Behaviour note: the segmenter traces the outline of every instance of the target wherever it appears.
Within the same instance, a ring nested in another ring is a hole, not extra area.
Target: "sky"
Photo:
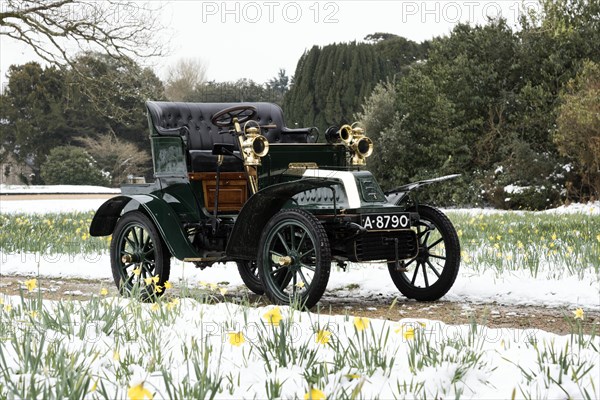
[[[457,22],[484,23],[488,17],[504,16],[513,27],[523,9],[537,8],[537,0],[455,1],[408,0],[384,1],[352,0],[332,1],[301,0],[293,1],[219,1],[175,0],[163,2],[162,23],[166,28],[161,37],[167,43],[168,55],[159,59],[150,60],[150,64],[161,78],[165,79],[168,68],[181,58],[200,59],[207,66],[207,80],[230,81],[245,78],[262,83],[275,76],[280,68],[286,69],[288,75],[293,75],[298,60],[304,51],[315,45],[324,45],[337,42],[362,41],[366,35],[377,32],[393,33],[418,42],[442,35],[448,35]],[[0,82],[6,82],[5,73],[10,65],[36,60],[34,53],[25,46],[0,35]],[[0,7],[6,8],[6,0],[0,0]]]

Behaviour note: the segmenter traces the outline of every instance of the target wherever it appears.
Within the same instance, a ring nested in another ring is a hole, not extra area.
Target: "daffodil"
[[[141,267],[136,267],[138,268],[134,268],[132,272],[133,272],[134,275],[138,276],[140,275],[142,270]]]
[[[148,278],[144,278],[144,281],[146,285],[151,285],[153,282],[153,277],[146,277]]]
[[[320,390],[315,388],[311,388],[310,391],[305,394],[304,397],[305,400],[324,400],[327,398],[326,397],[325,393]]]
[[[168,281],[167,280],[164,284],[165,289],[170,289],[172,288],[172,284]]]
[[[162,293],[163,289],[163,287],[159,285],[155,284],[154,287],[155,291],[158,293]]]
[[[355,317],[353,323],[355,324],[354,325],[358,331],[362,331],[368,328],[370,322],[369,318],[363,317]]]
[[[304,282],[300,281],[301,282],[297,282],[295,285],[296,287],[301,289],[305,287],[305,286]]]
[[[101,288],[100,293],[103,297],[104,296],[108,295],[108,289],[106,288]]]
[[[359,379],[361,376],[360,375],[355,373],[350,373],[352,374],[347,374],[344,376],[350,380]]]
[[[244,336],[242,332],[236,332],[232,333],[228,333],[229,339],[229,343],[232,345],[237,347],[240,346],[246,341]]]
[[[270,324],[276,326],[278,326],[280,321],[282,320],[282,316],[279,307],[274,307],[274,308],[270,310],[262,316]]]
[[[317,333],[315,340],[318,343],[323,345],[328,343],[330,339],[331,335],[331,332],[326,330],[319,330]]]
[[[34,319],[37,317],[38,313],[36,310],[31,310],[30,313],[29,312],[31,318]]]
[[[91,388],[90,389],[89,393],[92,393],[96,391],[97,390],[98,380],[99,379],[95,380]]]
[[[219,288],[219,291],[222,296],[225,296],[228,291],[228,289],[226,288]]]
[[[415,336],[415,330],[413,327],[409,327],[403,330],[403,338],[407,340],[413,340]]]
[[[129,388],[129,389],[127,393],[130,400],[143,400],[147,399],[151,400],[153,399],[153,395],[148,389],[144,387],[143,382],[139,384]]]
[[[584,312],[582,308],[579,308],[574,311],[573,311],[575,320],[576,319],[580,319],[583,320],[584,318]]]
[[[32,279],[26,280],[24,283],[28,291],[30,292],[34,291],[37,287],[37,279],[33,278]]]
[[[8,313],[10,313],[12,309],[12,306],[10,304],[6,304],[4,307],[4,310]]]
[[[160,279],[160,277],[158,276],[153,276],[152,278],[152,282],[154,283],[158,283]]]
[[[151,311],[156,312],[160,309],[160,305],[157,303],[153,303],[151,307]]]

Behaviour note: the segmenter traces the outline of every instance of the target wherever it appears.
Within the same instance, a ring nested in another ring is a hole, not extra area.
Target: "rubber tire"
[[[277,284],[277,278],[270,274],[271,270],[270,261],[266,252],[267,241],[272,231],[277,229],[287,222],[299,223],[307,232],[315,248],[316,262],[313,278],[305,293],[300,297],[298,306],[303,309],[309,309],[316,305],[322,296],[328,283],[331,267],[331,252],[328,237],[324,228],[318,219],[313,215],[306,211],[298,209],[288,209],[277,212],[267,223],[261,235],[257,260],[259,269],[259,273],[265,293],[272,303],[284,305],[290,305],[290,297],[280,290],[282,278]],[[286,287],[289,281],[282,284]]]
[[[258,274],[258,266],[252,272],[250,265],[252,263],[256,263],[256,261],[251,261],[244,260],[236,262],[239,273],[245,285],[254,293],[258,295],[264,295],[264,289],[259,275]]]
[[[418,210],[421,219],[431,222],[440,233],[443,239],[446,251],[446,260],[442,271],[437,281],[427,288],[421,288],[413,286],[405,273],[395,269],[395,262],[388,262],[388,269],[391,277],[395,285],[404,296],[410,299],[414,299],[420,301],[434,301],[439,299],[445,295],[453,285],[456,279],[460,265],[460,243],[455,229],[448,217],[439,210],[433,207],[426,205],[419,205]],[[407,210],[411,212],[416,212],[415,208]]]
[[[125,214],[119,219],[113,232],[110,248],[111,269],[115,283],[122,296],[131,296],[131,287],[127,287],[122,280],[123,277],[121,273],[123,265],[120,255],[120,242],[123,238],[121,236],[123,232],[133,226],[137,226],[142,228],[149,234],[150,238],[154,244],[155,254],[156,256],[154,261],[155,265],[153,272],[154,276],[159,275],[159,280],[158,284],[164,288],[164,283],[169,280],[171,255],[159,232],[153,222],[143,213],[139,211],[133,211]],[[152,301],[164,294],[165,288],[159,294],[154,290],[145,289],[140,291],[140,300],[145,301]]]

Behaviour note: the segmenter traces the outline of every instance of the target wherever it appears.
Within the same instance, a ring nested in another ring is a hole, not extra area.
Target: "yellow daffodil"
[[[403,330],[403,338],[407,340],[413,340],[415,336],[415,330],[413,327],[409,327]]]
[[[225,296],[228,291],[228,289],[226,288],[219,288],[219,291],[222,296]]]
[[[584,312],[582,308],[579,308],[574,311],[573,311],[575,320],[576,319],[580,319],[583,320],[584,318]]]
[[[326,397],[325,393],[320,390],[315,388],[311,388],[311,390],[304,395],[304,399],[307,400],[324,400],[327,398]]]
[[[167,308],[168,310],[172,310],[175,306],[179,304],[179,299],[175,298],[168,303],[167,304]]]
[[[147,399],[151,400],[153,399],[153,395],[149,390],[144,387],[143,382],[139,384],[129,388],[128,392],[127,392],[129,400],[143,400]]]
[[[502,237],[501,235],[497,235],[496,238],[499,242],[500,241]]]
[[[146,277],[148,278],[144,278],[144,281],[146,285],[151,285],[153,282],[153,277]]]
[[[140,275],[142,270],[141,267],[136,267],[138,268],[133,269],[133,271],[132,271],[134,275],[138,276]]]
[[[162,293],[163,289],[163,287],[159,285],[156,285],[155,283],[154,288],[157,293]]]
[[[244,336],[242,332],[236,332],[234,333],[228,333],[229,339],[229,343],[234,346],[240,346],[246,341]]]
[[[278,326],[280,321],[283,319],[282,318],[279,307],[274,307],[274,308],[270,310],[262,316],[270,325]]]
[[[31,310],[30,313],[29,312],[31,318],[34,319],[37,317],[38,313],[36,310]]]
[[[218,289],[218,285],[214,283],[211,283],[208,285],[209,289],[213,291]]]
[[[329,341],[331,336],[331,332],[326,330],[319,330],[316,335],[315,341],[320,344],[327,344]]]
[[[12,309],[12,306],[10,304],[6,304],[4,307],[4,310],[8,313],[10,313]]]
[[[159,310],[160,309],[160,305],[157,303],[153,303],[151,307],[151,311],[155,312]]]
[[[301,282],[297,282],[295,285],[296,287],[301,289],[304,288],[305,285],[304,282],[300,281]]]
[[[98,384],[98,380],[95,380],[91,388],[90,389],[89,393],[95,392],[97,389]]]
[[[165,289],[170,289],[172,288],[172,284],[168,281],[167,280],[164,284]]]
[[[597,241],[600,242],[600,235],[599,233],[596,237]]]
[[[553,233],[552,238],[553,241],[556,241],[557,239],[557,234],[555,233]]]
[[[353,323],[355,324],[354,325],[358,331],[362,331],[368,328],[370,322],[369,318],[363,317],[355,317]]]
[[[113,351],[113,360],[115,361],[119,361],[120,359],[120,354],[118,350],[119,349],[117,349]]]
[[[100,293],[103,297],[104,296],[108,295],[108,289],[106,288],[101,288]]]
[[[350,380],[359,379],[361,376],[359,374],[353,373],[351,374],[347,374],[344,376]]]
[[[1,296],[0,298],[0,305],[3,305],[4,304],[4,300]]]
[[[153,283],[158,283],[160,279],[160,277],[158,276],[153,276],[152,279]]]
[[[30,292],[34,291],[37,287],[37,279],[33,278],[32,279],[26,280],[24,283],[28,291],[29,292]]]
[[[199,281],[198,285],[201,287],[207,287],[208,285],[209,284],[205,281]]]

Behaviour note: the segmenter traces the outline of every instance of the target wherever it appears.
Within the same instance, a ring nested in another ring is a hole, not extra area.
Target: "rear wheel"
[[[394,283],[401,293],[408,298],[424,301],[433,301],[439,299],[447,293],[454,283],[458,273],[460,262],[460,244],[456,231],[451,222],[442,212],[435,208],[421,204],[417,209],[421,220],[415,227],[417,234],[419,249],[417,257],[407,262],[400,262],[399,267],[393,262],[388,262],[388,269]],[[416,212],[414,208],[408,211]]]
[[[258,270],[265,292],[271,301],[277,304],[293,304],[303,308],[311,308],[319,301],[327,286],[331,265],[331,254],[328,238],[322,225],[313,215],[303,210],[294,209],[281,211],[273,216],[266,225],[261,237],[258,256]]]
[[[257,262],[255,261],[241,260],[243,261],[237,261],[237,265],[239,273],[243,281],[248,288],[254,293],[258,295],[264,294],[264,290],[258,271]]]
[[[138,211],[126,213],[117,223],[112,238],[110,250],[111,254],[111,265],[114,280],[122,295],[138,295],[142,301],[147,301],[162,295],[164,291],[164,283],[168,280],[170,271],[170,254],[153,222],[144,214]]]

